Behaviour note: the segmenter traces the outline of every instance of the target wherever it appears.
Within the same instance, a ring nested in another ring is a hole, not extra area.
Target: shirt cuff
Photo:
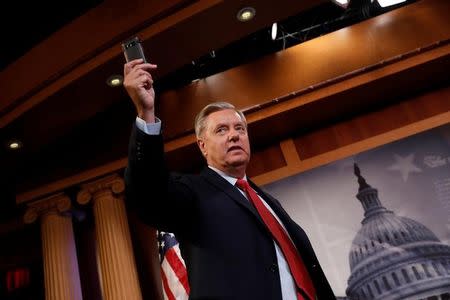
[[[136,117],[136,127],[140,130],[149,135],[159,135],[161,132],[161,121],[159,118],[155,117],[155,123],[147,123],[142,119],[138,117]]]

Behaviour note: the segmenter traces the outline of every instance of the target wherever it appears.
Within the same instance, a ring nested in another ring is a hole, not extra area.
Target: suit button
[[[274,273],[277,272],[278,272],[278,265],[274,263],[269,267],[269,270]]]

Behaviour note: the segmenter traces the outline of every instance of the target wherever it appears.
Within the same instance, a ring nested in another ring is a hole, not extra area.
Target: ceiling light
[[[350,0],[332,0],[332,2],[341,7],[345,9],[348,7]]]
[[[377,1],[381,7],[385,7],[394,5],[407,1],[405,0],[377,0]]]
[[[358,10],[367,8],[373,4],[375,0],[331,0],[331,2],[345,9],[353,9]],[[405,0],[376,0],[381,2],[386,1],[394,1],[398,2],[407,1]]]
[[[277,23],[273,23],[272,25],[271,32],[271,36],[272,40],[275,40],[277,35]]]
[[[237,14],[237,19],[242,22],[246,22],[254,18],[254,17],[256,13],[255,9],[252,7],[243,7]]]
[[[107,84],[112,87],[116,87],[122,85],[123,81],[123,76],[119,75],[111,75],[107,80]]]
[[[18,149],[22,147],[22,143],[20,141],[16,140],[15,140],[13,141],[12,141],[8,143],[8,147],[13,150],[14,150]]]

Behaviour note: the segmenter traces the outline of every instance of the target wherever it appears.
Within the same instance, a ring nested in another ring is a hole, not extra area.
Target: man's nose
[[[234,130],[231,130],[229,136],[229,140],[231,141],[235,141],[239,140],[239,135],[238,131]]]

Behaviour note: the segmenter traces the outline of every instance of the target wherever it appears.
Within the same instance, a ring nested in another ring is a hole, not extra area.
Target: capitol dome
[[[361,175],[358,167],[355,163],[355,174],[358,178],[359,188],[357,196],[365,210],[362,226],[353,240],[349,256],[351,274],[348,280],[347,294],[349,299],[381,299],[386,300],[393,299],[450,299],[450,246],[441,242],[432,231],[422,224],[407,217],[401,217],[383,207],[378,197],[378,191],[366,183],[365,179]]]
[[[427,228],[423,225],[411,219],[404,217],[400,217],[396,215],[391,211],[385,210],[367,218],[362,221],[363,226],[359,231],[353,241],[350,256],[350,265],[351,271],[360,262],[377,253],[393,247],[401,247],[401,245],[417,242],[422,242],[426,241],[433,242],[440,242],[438,238]]]

